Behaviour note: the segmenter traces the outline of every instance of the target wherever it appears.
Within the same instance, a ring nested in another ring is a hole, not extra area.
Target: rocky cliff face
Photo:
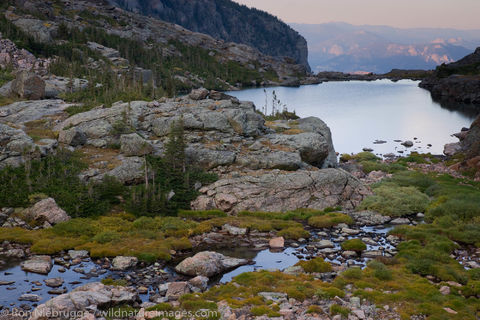
[[[454,63],[439,66],[436,70],[433,76],[426,78],[420,83],[420,87],[424,88],[430,91],[433,98],[440,100],[446,100],[464,103],[480,104],[480,48],[477,48],[475,52]]]
[[[266,12],[248,8],[228,0],[155,0],[111,0],[112,3],[126,9],[134,11],[183,26],[188,29],[197,32],[208,34],[217,39],[244,44],[254,47],[264,54],[277,57],[289,57],[309,70],[307,42],[301,35],[286,24]]]

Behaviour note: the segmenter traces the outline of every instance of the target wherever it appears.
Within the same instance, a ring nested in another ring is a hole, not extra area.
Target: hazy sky
[[[378,25],[387,25],[406,28],[413,27],[429,27],[438,28],[442,27],[464,29],[480,29],[480,0],[234,0],[234,1],[272,13],[286,22],[319,23],[338,21],[359,25],[363,24]]]

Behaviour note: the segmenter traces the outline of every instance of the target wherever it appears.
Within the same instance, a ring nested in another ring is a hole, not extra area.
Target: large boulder
[[[248,263],[248,260],[229,257],[219,253],[208,251],[204,251],[185,259],[174,268],[179,273],[191,276],[201,276],[210,277]]]
[[[21,263],[21,269],[28,272],[43,274],[47,274],[51,271],[53,264],[52,265],[52,260],[50,256],[35,256]]]
[[[112,269],[114,270],[118,270],[123,271],[129,269],[130,269],[136,266],[138,262],[138,258],[134,257],[120,256],[118,256],[113,259],[112,264]]]
[[[30,219],[41,223],[46,222],[53,225],[62,222],[67,222],[70,218],[65,211],[58,206],[53,198],[48,198],[40,201],[30,208],[26,209],[25,212],[26,216]]]
[[[33,100],[37,100],[41,99],[45,97],[45,81],[40,77],[34,73],[22,70],[18,72],[15,79],[12,82],[10,90],[11,94],[22,99]]]
[[[371,194],[371,190],[355,177],[343,170],[330,168],[313,171],[300,170],[295,172],[289,172],[273,171],[268,173],[247,175],[234,178],[221,179],[211,185],[200,189],[201,195],[191,203],[192,207],[197,210],[219,209],[229,212],[252,211],[266,211],[273,212],[293,210],[300,208],[324,209],[328,207],[340,206],[345,209],[352,209],[360,203],[366,195]]]
[[[38,306],[32,313],[29,320],[70,320],[72,315],[83,313],[87,310],[96,310],[96,308],[109,307],[119,305],[123,305],[136,303],[141,301],[135,288],[118,286],[107,286],[98,282],[94,282],[74,289],[69,293],[61,295],[50,300],[45,303]]]

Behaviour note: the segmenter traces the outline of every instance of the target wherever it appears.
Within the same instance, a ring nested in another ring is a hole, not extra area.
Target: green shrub
[[[300,261],[295,265],[297,266],[301,266],[305,272],[310,273],[322,273],[329,272],[333,269],[330,263],[324,261],[323,258],[318,257],[313,259],[305,261]]]
[[[330,311],[331,315],[340,315],[343,317],[348,317],[349,313],[350,315],[350,310],[337,304],[333,304],[332,306],[331,304]]]
[[[360,252],[366,250],[367,248],[366,244],[361,240],[359,239],[351,239],[344,241],[341,245],[342,249],[347,251],[351,251]]]
[[[327,213],[322,215],[314,216],[310,217],[308,220],[308,224],[313,227],[318,228],[330,228],[337,225],[341,223],[349,224],[353,224],[354,223],[353,219],[349,216],[345,214],[334,212],[330,212],[332,213]]]
[[[191,210],[179,210],[178,212],[178,216],[182,218],[198,220],[204,220],[211,219],[219,217],[226,217],[227,215],[226,213],[220,210],[202,210],[204,211],[197,210],[199,211]]]
[[[364,199],[360,206],[361,209],[372,210],[388,216],[397,217],[425,211],[430,201],[428,196],[422,193],[414,187],[400,187],[394,184],[389,183],[387,184],[383,184],[373,190],[375,194]]]
[[[103,244],[121,239],[121,235],[118,233],[114,231],[103,231],[105,232],[98,233],[92,240],[102,244]]]
[[[392,273],[382,262],[374,260],[373,260],[368,263],[368,267],[374,270],[374,275],[377,279],[382,280],[391,280],[392,278]]]
[[[337,296],[341,298],[342,298],[345,296],[345,292],[344,291],[334,287],[325,287],[327,288],[322,288],[318,290],[317,289],[316,296],[317,296],[322,299],[331,299]]]
[[[362,271],[360,268],[356,267],[351,267],[353,268],[349,268],[343,272],[342,273],[341,275],[347,279],[361,279],[362,277]]]

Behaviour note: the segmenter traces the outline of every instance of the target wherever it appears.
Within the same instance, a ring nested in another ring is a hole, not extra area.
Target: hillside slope
[[[208,34],[217,39],[244,44],[257,48],[261,53],[277,57],[287,56],[292,58],[298,63],[309,69],[308,60],[308,50],[306,40],[293,29],[275,17],[265,12],[243,6],[229,0],[110,0],[110,2],[122,8],[170,22],[178,24],[192,31]]]

